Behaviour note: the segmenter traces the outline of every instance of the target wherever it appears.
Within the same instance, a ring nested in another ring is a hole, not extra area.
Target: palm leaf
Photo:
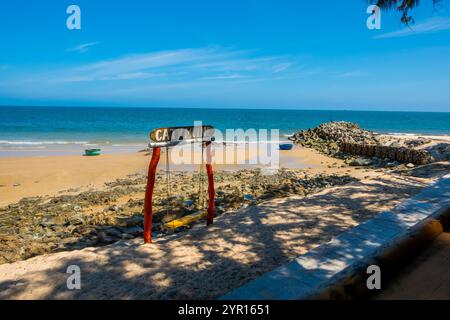
[[[383,10],[387,11],[389,10],[396,9],[402,12],[401,22],[407,25],[414,21],[411,16],[408,16],[408,10],[412,9],[420,4],[420,0],[369,0],[369,4],[375,4]],[[431,0],[433,3],[435,5],[443,0]]]

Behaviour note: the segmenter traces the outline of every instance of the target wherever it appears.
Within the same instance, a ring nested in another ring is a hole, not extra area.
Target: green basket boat
[[[101,152],[101,149],[89,149],[85,150],[85,156],[99,156]]]

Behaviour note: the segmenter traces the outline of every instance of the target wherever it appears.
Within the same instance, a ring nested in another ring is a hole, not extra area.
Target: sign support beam
[[[215,211],[215,197],[214,180],[212,162],[211,148],[214,137],[212,136],[214,128],[210,126],[204,126],[199,129],[202,135],[198,137],[195,133],[196,127],[185,127],[163,128],[154,130],[150,135],[152,142],[148,145],[152,151],[152,155],[149,166],[148,173],[144,204],[144,243],[152,243],[152,232],[153,197],[157,168],[160,158],[162,146],[167,148],[188,143],[202,143],[202,148],[206,148],[206,170],[208,178],[208,193],[209,201],[206,216],[206,220],[207,226],[211,225],[214,221]],[[185,137],[173,135],[181,130],[187,132],[188,139],[183,139]],[[192,221],[187,218],[182,221]]]
[[[156,146],[153,150],[148,172],[147,183],[145,195],[144,208],[144,243],[152,243],[151,231],[152,227],[152,215],[153,195],[157,166],[160,159],[161,148]]]

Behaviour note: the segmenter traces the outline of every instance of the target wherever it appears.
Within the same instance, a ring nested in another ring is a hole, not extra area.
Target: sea
[[[172,108],[85,107],[4,107],[0,108],[0,157],[9,156],[43,155],[52,154],[78,154],[86,148],[101,148],[107,153],[134,151],[144,148],[149,141],[149,134],[154,128],[176,126],[193,126],[195,121],[201,121],[205,125],[211,125],[223,131],[227,129],[278,129],[280,133],[280,141],[286,141],[288,136],[299,130],[315,127],[321,123],[331,121],[348,121],[355,122],[363,128],[381,133],[439,135],[450,135],[450,112],[392,112],[370,111],[314,110],[244,109]]]

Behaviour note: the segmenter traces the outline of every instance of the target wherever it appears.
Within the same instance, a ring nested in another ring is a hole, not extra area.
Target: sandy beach
[[[58,156],[48,156],[14,157],[0,158],[0,207],[15,202],[25,197],[48,196],[59,194],[71,194],[74,188],[78,192],[92,188],[102,188],[105,182],[109,182],[135,174],[146,174],[151,156],[146,152],[135,152],[131,153],[103,155],[99,157],[84,157],[80,155]],[[360,176],[360,171],[353,168],[339,169],[343,162],[338,159],[331,159],[313,150],[297,146],[291,151],[280,151],[280,166],[284,168],[301,169],[306,169],[314,173],[319,172],[327,173],[336,171],[341,172],[351,170],[353,174]],[[214,166],[216,170],[237,170],[256,166],[231,164]],[[188,171],[198,170],[199,165],[185,166],[172,165],[171,169],[175,171],[190,170]],[[164,151],[159,166],[159,170],[166,170]]]
[[[197,165],[170,165],[172,169],[170,185],[174,198],[168,199],[166,180],[166,157],[164,151],[159,164],[154,201],[154,245],[142,245],[142,212],[147,170],[151,154],[146,151],[88,157],[72,155],[0,158],[0,284],[1,298],[14,299],[78,298],[97,299],[120,298],[185,299],[216,298],[234,288],[327,241],[332,237],[398,204],[450,171],[449,161],[444,161],[450,140],[448,136],[379,135],[376,139],[394,148],[413,148],[433,152],[437,157],[432,163],[421,165],[353,155],[329,154],[329,143],[307,142],[312,148],[296,144],[292,151],[280,151],[280,169],[271,174],[264,174],[264,166],[231,163],[214,165],[215,171],[217,222],[207,230],[202,223],[195,223],[170,233],[160,228],[166,222],[202,208],[205,202],[199,195]],[[74,263],[80,265],[87,273],[83,284],[89,289],[78,294],[63,289],[64,267]],[[190,209],[186,207],[186,200],[193,202]],[[108,277],[108,285],[102,285],[104,277]]]
[[[264,203],[221,216],[211,228],[200,226],[186,234],[173,235],[159,239],[152,245],[143,245],[140,239],[117,242],[109,246],[44,255],[16,263],[0,265],[0,298],[5,299],[210,299],[217,298],[244,283],[328,241],[334,236],[388,209],[418,192],[440,174],[421,177],[421,172],[417,172],[418,177],[408,177],[385,175],[340,187],[332,188],[308,197],[291,197],[265,201]],[[65,286],[67,266],[77,264],[83,271],[82,290],[68,291]]]

